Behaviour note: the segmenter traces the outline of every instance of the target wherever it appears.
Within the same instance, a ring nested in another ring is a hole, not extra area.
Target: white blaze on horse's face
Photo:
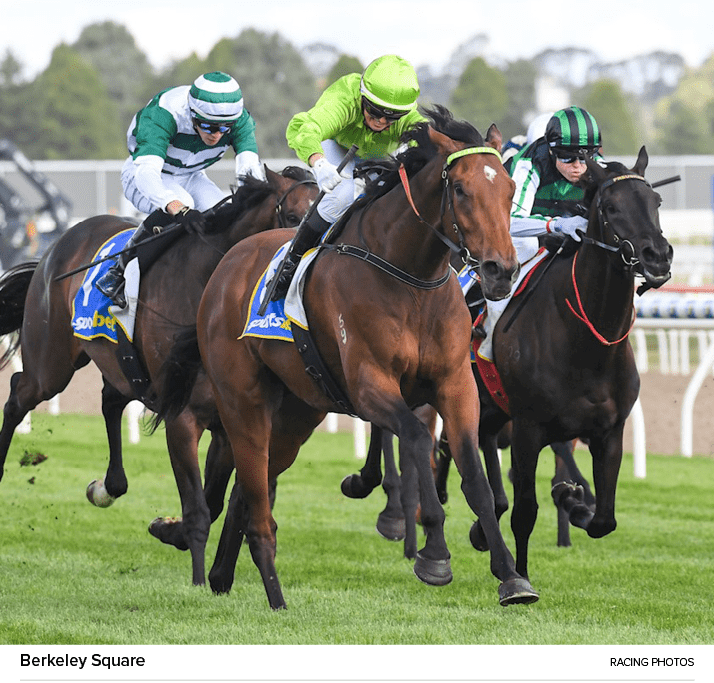
[[[489,182],[493,183],[495,178],[497,174],[497,170],[487,165],[485,166],[484,167],[484,173]]]

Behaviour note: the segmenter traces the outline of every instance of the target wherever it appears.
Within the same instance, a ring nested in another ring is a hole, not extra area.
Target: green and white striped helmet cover
[[[219,71],[214,71],[198,77],[191,86],[188,97],[188,104],[194,116],[201,120],[216,122],[229,122],[237,120],[243,112],[243,99],[240,87],[236,80],[227,74]]]
[[[593,116],[580,107],[575,106],[556,111],[547,124],[545,136],[550,147],[573,149],[594,149],[602,146],[602,140],[599,128]]]

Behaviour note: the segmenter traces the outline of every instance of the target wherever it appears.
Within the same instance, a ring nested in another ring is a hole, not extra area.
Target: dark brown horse
[[[553,490],[554,501],[568,512],[570,524],[585,529],[590,537],[599,538],[615,530],[615,494],[622,454],[624,425],[639,392],[639,378],[628,336],[634,320],[635,276],[641,276],[646,287],[658,287],[669,279],[673,252],[660,227],[658,211],[661,199],[644,178],[648,157],[643,146],[632,170],[615,161],[602,165],[588,159],[589,180],[584,204],[589,207],[588,229],[579,248],[568,256],[555,257],[539,279],[536,274],[528,303],[517,313],[520,298],[515,297],[499,320],[494,333],[494,359],[509,400],[512,423],[512,457],[514,497],[511,525],[516,540],[518,572],[527,576],[528,541],[536,520],[535,471],[541,449],[548,444],[581,438],[587,442],[593,458],[593,478],[596,497],[595,511],[587,504],[582,487],[560,482]],[[482,407],[481,432],[497,433],[509,418],[481,387]],[[483,550],[489,545],[477,523],[470,536],[475,546]]]
[[[19,330],[24,370],[13,375],[0,436],[0,476],[15,429],[29,410],[64,390],[76,370],[93,361],[103,374],[102,409],[109,439],[110,459],[104,482],[106,502],[126,493],[127,482],[122,463],[121,414],[127,403],[137,397],[131,381],[127,379],[117,359],[117,345],[106,339],[83,340],[73,335],[71,322],[74,297],[82,283],[85,271],[63,279],[56,278],[90,262],[100,246],[113,235],[133,225],[115,216],[96,216],[74,226],[51,247],[38,264],[25,264],[5,274],[0,280],[0,335]],[[199,236],[177,233],[175,242],[165,250],[142,277],[136,321],[134,343],[141,364],[152,383],[173,342],[176,329],[194,323],[203,288],[220,259],[232,245],[251,234],[270,229],[297,225],[318,192],[311,174],[302,168],[290,167],[279,174],[266,169],[267,182],[248,177],[230,201],[217,208],[207,220],[206,234]],[[167,443],[182,504],[183,524],[156,519],[149,530],[161,540],[191,551],[194,584],[205,583],[205,545],[211,521],[220,514],[229,472],[207,477],[209,488],[204,499],[197,453],[198,440],[205,428],[213,431],[207,466],[216,469],[231,451],[217,417],[207,381],[197,383],[193,400],[183,416],[167,429]],[[154,392],[144,391],[146,399]]]
[[[426,545],[417,556],[414,571],[425,582],[440,586],[451,581],[450,557],[443,534],[444,512],[439,504],[429,463],[432,440],[428,428],[413,415],[412,408],[427,403],[436,406],[453,438],[453,450],[467,500],[484,522],[491,551],[491,571],[502,581],[498,592],[502,604],[535,601],[538,596],[515,570],[513,558],[502,539],[494,511],[493,498],[477,454],[478,404],[476,386],[469,368],[470,316],[450,265],[448,243],[479,260],[484,290],[497,299],[509,291],[518,266],[508,230],[513,184],[491,147],[500,147],[500,133],[492,126],[485,141],[471,125],[454,121],[443,108],[430,113],[434,125],[420,124],[408,137],[414,144],[400,154],[387,177],[371,185],[364,199],[354,206],[334,243],[322,249],[305,284],[304,299],[311,334],[327,371],[356,414],[399,435],[400,456],[422,488],[422,520],[427,533]],[[296,343],[241,336],[254,288],[273,255],[290,234],[275,232],[252,237],[232,249],[219,265],[206,288],[199,311],[197,333],[203,364],[212,382],[218,408],[230,440],[242,494],[241,501],[231,500],[210,581],[214,591],[229,591],[242,538],[244,533],[273,609],[286,606],[275,568],[276,526],[271,510],[267,483],[293,464],[300,448],[334,404],[306,371]],[[191,378],[158,412],[170,424],[180,412]],[[183,368],[192,331],[184,337],[188,347],[173,354],[168,367]],[[397,163],[403,164],[407,178],[401,186]],[[414,204],[410,204],[405,187],[410,188]]]

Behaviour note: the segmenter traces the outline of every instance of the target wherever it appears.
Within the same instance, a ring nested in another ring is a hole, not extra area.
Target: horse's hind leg
[[[366,498],[382,481],[381,460],[383,446],[386,439],[392,439],[392,434],[383,435],[383,430],[371,423],[370,442],[365,462],[359,474],[352,474],[344,478],[341,484],[342,493],[349,498],[358,499]]]
[[[395,461],[393,442],[395,436],[387,430],[379,430],[382,432],[381,445],[385,469],[382,487],[387,497],[387,502],[385,507],[378,517],[376,528],[380,535],[389,540],[401,540],[405,538],[408,526],[414,527],[414,531],[410,534],[413,538],[412,548],[413,552],[409,554],[405,543],[405,556],[413,558],[416,552],[415,529],[415,521],[410,525],[405,523],[405,517],[401,497],[402,485]]]
[[[121,424],[123,412],[130,400],[111,385],[107,380],[103,377],[102,402],[102,409],[109,446],[109,464],[104,479],[95,480],[91,482],[87,488],[87,497],[90,502],[99,507],[108,507],[119,497],[125,494],[128,488],[128,483],[123,466]]]

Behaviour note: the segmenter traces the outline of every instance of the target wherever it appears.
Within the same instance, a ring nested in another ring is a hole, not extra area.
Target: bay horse
[[[570,524],[585,530],[591,538],[601,538],[616,529],[615,508],[616,488],[622,456],[624,424],[639,394],[639,376],[628,336],[635,318],[634,301],[636,276],[645,280],[640,288],[659,287],[669,279],[673,250],[661,231],[658,210],[662,198],[643,177],[649,159],[643,146],[632,170],[618,162],[598,163],[588,158],[584,205],[588,208],[588,228],[578,248],[553,259],[540,275],[534,274],[529,303],[519,310],[519,296],[511,301],[498,322],[494,334],[494,361],[509,399],[512,438],[511,451],[514,493],[511,527],[516,541],[516,567],[521,576],[528,576],[528,541],[538,515],[534,476],[540,451],[547,444],[581,438],[587,443],[592,456],[595,510],[588,504],[582,487],[565,482],[556,483],[551,495],[558,506],[567,512]],[[480,433],[496,434],[509,419],[486,391],[479,373],[474,369],[482,400]],[[471,542],[479,549],[486,549],[489,543],[477,521],[471,531]]]
[[[449,551],[444,537],[444,512],[437,498],[429,462],[432,439],[427,427],[414,416],[412,409],[427,402],[438,409],[452,438],[453,450],[466,500],[483,521],[491,553],[491,571],[501,582],[498,593],[501,604],[534,602],[538,596],[518,572],[498,527],[491,493],[477,454],[478,396],[469,366],[470,316],[449,261],[449,247],[460,250],[465,259],[479,259],[483,290],[496,299],[507,295],[519,267],[507,227],[514,185],[493,149],[500,148],[500,132],[492,125],[485,139],[470,124],[454,120],[444,107],[430,110],[431,124],[421,123],[406,135],[407,150],[387,161],[388,174],[369,184],[364,197],[353,206],[334,241],[321,247],[305,284],[303,299],[311,336],[327,371],[354,413],[399,435],[400,455],[422,490],[422,519],[427,535],[425,547],[417,554],[413,572],[427,584],[444,585],[452,580]],[[204,292],[195,330],[187,330],[167,361],[166,387],[176,381],[174,395],[167,388],[157,411],[158,419],[179,420],[193,380],[187,373],[189,360],[202,363],[213,386],[215,399],[232,448],[241,497],[231,498],[209,583],[215,592],[230,591],[240,545],[245,535],[273,610],[286,607],[275,565],[276,527],[269,500],[269,482],[292,465],[301,446],[335,404],[306,370],[297,343],[242,335],[253,292],[278,248],[291,238],[291,233],[276,231],[251,237],[232,248],[214,272]]]
[[[14,431],[25,415],[40,403],[65,390],[75,371],[93,361],[103,375],[102,408],[109,444],[109,464],[100,493],[90,486],[87,498],[103,506],[127,492],[128,485],[122,462],[121,415],[128,402],[138,397],[117,360],[117,344],[103,338],[88,340],[74,336],[71,324],[73,301],[86,273],[84,269],[69,277],[58,278],[89,262],[109,237],[135,225],[113,215],[91,217],[72,227],[55,242],[38,263],[22,264],[0,277],[0,335],[18,331],[24,366],[23,372],[13,374],[0,435],[0,478]],[[180,232],[142,277],[135,325],[134,346],[155,392],[159,390],[155,376],[170,348],[176,329],[194,323],[202,291],[217,263],[231,246],[248,235],[275,228],[295,228],[318,192],[313,177],[308,170],[292,166],[277,174],[266,167],[266,181],[247,176],[229,201],[208,212],[206,233],[197,237]],[[220,514],[229,471],[213,476],[223,459],[221,450],[230,448],[212,406],[209,384],[199,381],[194,398],[181,420],[175,421],[166,432],[169,453],[182,505],[183,521],[157,519],[150,525],[150,532],[159,539],[191,553],[193,584],[205,584],[205,545],[211,521]],[[197,452],[198,440],[207,427],[213,433],[206,468],[207,491],[204,498]]]

